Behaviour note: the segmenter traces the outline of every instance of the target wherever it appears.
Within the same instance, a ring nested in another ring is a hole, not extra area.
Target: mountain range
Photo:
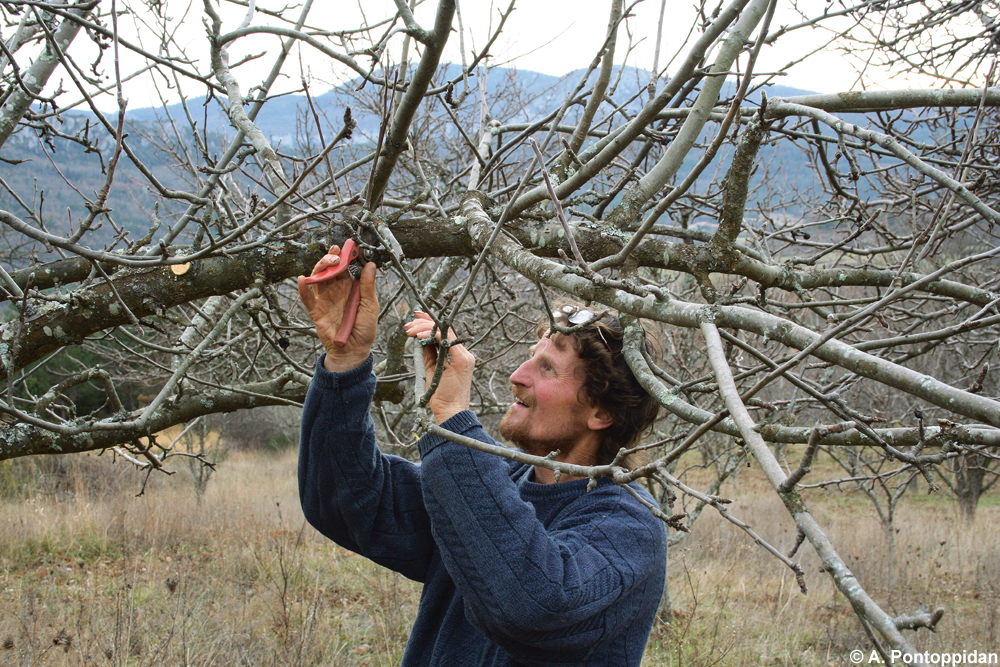
[[[40,210],[50,231],[66,233],[87,213],[75,188],[92,198],[105,182],[101,157],[76,143],[57,137],[40,137],[37,131],[22,129],[3,146],[0,158],[18,164],[4,166],[5,182],[36,212]],[[356,80],[313,98],[311,108],[304,95],[283,95],[267,100],[255,123],[281,153],[295,155],[306,142],[314,148],[318,145],[314,119],[320,117],[327,141],[340,129],[345,110],[349,107],[357,124],[352,141],[357,150],[368,150],[377,137],[385,103],[381,88]],[[167,138],[177,133],[191,149],[189,117],[215,153],[220,155],[234,131],[224,110],[216,99],[187,102],[187,115],[182,104],[127,110],[128,145],[165,187],[190,189],[192,178],[169,168],[179,157],[163,153]],[[580,70],[561,77],[497,67],[487,72],[484,86],[476,75],[456,85],[452,93],[456,98],[469,91],[457,113],[466,130],[478,126],[480,99],[488,100],[489,113],[503,124],[528,123],[557,108],[576,86],[584,72]],[[167,222],[185,209],[182,201],[158,205],[146,181],[126,157],[121,158],[109,201],[115,223],[135,235],[144,237],[154,217]],[[809,188],[815,186],[815,175],[806,166],[804,154],[786,142],[779,142],[774,148],[762,151],[761,160],[779,160],[777,188]],[[617,113],[634,114],[648,96],[645,90],[651,74],[628,67],[616,70],[609,96],[622,106]],[[82,134],[99,138],[102,148],[109,148],[114,141],[91,113],[79,111],[63,112],[60,131],[67,135]],[[714,166],[710,167],[695,186],[704,190],[711,180],[720,176],[715,170],[728,163],[725,146]],[[27,218],[24,208],[5,190],[0,192],[0,207]],[[803,95],[808,91],[774,85],[767,88],[768,97]],[[437,81],[461,78],[461,69],[454,65],[443,66]],[[572,123],[582,106],[576,104],[568,111],[565,122]],[[693,152],[682,169],[681,176],[698,160]],[[758,104],[760,92],[755,90],[744,104]],[[457,129],[451,123],[441,130],[457,136]],[[713,135],[716,125],[709,122],[704,136]],[[723,99],[735,90],[730,83],[723,89]],[[423,105],[445,104],[429,97]],[[107,118],[112,125],[118,120],[116,114]],[[109,239],[112,230],[98,236]],[[252,190],[255,186],[249,179],[245,185]]]

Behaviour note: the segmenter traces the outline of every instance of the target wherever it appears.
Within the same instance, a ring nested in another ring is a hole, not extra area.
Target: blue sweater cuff
[[[460,435],[467,435],[470,430],[477,428],[483,428],[475,414],[470,410],[465,410],[451,417],[439,426],[444,429]],[[425,434],[417,443],[421,458],[425,458],[433,450],[443,444],[457,444],[437,435]]]
[[[368,359],[359,366],[346,372],[336,373],[328,371],[324,365],[326,354],[324,353],[318,359],[313,381],[319,387],[325,389],[344,389],[358,385],[368,380],[373,371],[373,354],[369,355]]]

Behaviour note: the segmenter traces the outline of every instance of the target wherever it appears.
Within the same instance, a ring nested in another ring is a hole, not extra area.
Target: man
[[[623,488],[604,478],[588,493],[588,480],[565,477],[557,484],[549,469],[516,463],[430,435],[418,441],[421,465],[378,452],[370,409],[375,387],[371,353],[379,309],[375,293],[375,266],[369,262],[361,276],[361,300],[353,330],[343,347],[334,342],[351,285],[346,275],[309,287],[300,277],[299,290],[327,353],[320,360],[304,406],[298,477],[304,515],[320,532],[344,547],[424,584],[419,611],[403,657],[403,666],[454,665],[639,665],[665,583],[665,526]],[[621,357],[621,329],[599,323],[574,334],[542,337],[530,357],[510,378],[515,396],[500,431],[527,452],[544,455],[558,448],[557,460],[581,464],[606,463],[653,421],[657,407],[631,375]],[[443,429],[493,444],[468,406],[475,358],[462,345],[450,347],[448,363],[429,406]],[[409,335],[425,339],[433,329],[431,319],[422,313],[406,326]],[[313,275],[340,262],[336,245],[316,264]],[[569,325],[590,315],[570,308],[558,315]],[[434,346],[425,348],[424,361],[431,378],[437,353]]]

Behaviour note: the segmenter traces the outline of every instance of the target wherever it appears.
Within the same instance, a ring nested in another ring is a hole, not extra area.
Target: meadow
[[[154,474],[140,497],[144,474],[106,454],[43,462],[0,462],[0,665],[104,666],[177,665],[191,666],[398,665],[419,598],[419,586],[327,541],[304,522],[297,500],[294,449],[275,453],[234,451],[218,468],[199,500],[186,465],[170,476]],[[643,665],[847,665],[850,650],[872,648],[848,603],[836,591],[806,544],[798,553],[810,590],[802,596],[791,573],[729,524],[708,511],[669,556],[670,613],[660,614]],[[953,501],[941,493],[928,495],[921,490],[906,497],[898,511],[895,557],[890,556],[871,505],[857,492],[809,492],[811,507],[869,593],[892,614],[911,612],[920,604],[947,609],[935,633],[922,629],[912,640],[921,651],[999,650],[1000,558],[996,529],[1000,511],[992,496],[982,500],[974,525],[964,524]],[[794,542],[794,525],[753,467],[723,490],[735,501],[730,510],[785,552]]]

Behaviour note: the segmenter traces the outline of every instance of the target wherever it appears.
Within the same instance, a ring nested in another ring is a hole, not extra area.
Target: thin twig
[[[542,176],[555,210],[557,217],[560,222],[565,233],[566,239],[577,262],[585,275],[589,276],[593,274],[587,263],[583,258],[576,243],[575,238],[567,220],[560,201],[555,192],[550,180],[545,164],[545,160],[537,144],[532,137],[527,140],[534,152],[538,163],[541,167]]]

